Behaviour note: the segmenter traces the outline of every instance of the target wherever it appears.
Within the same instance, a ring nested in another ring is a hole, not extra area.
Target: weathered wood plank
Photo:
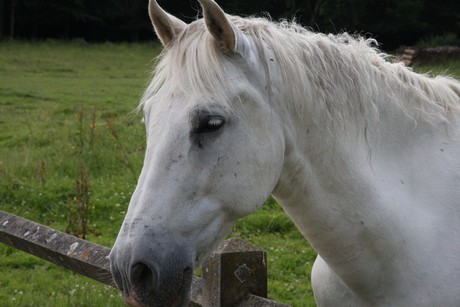
[[[0,210],[0,242],[66,268],[77,273],[111,286],[115,287],[112,278],[108,256],[110,252],[109,248],[84,240],[75,237],[31,221]],[[192,301],[190,306],[201,306],[201,279],[195,276],[192,283]]]
[[[15,248],[21,250],[88,277],[109,285],[113,286],[112,278],[109,267],[108,255],[111,249],[75,237],[3,211],[0,211],[0,242]]]
[[[114,287],[111,274],[108,256],[110,252],[109,248],[81,239],[0,210],[0,242],[17,249],[21,250],[85,276]],[[224,274],[226,278],[218,283],[221,287],[218,291],[218,296],[226,297],[230,288],[238,288],[241,292],[236,294],[234,299],[225,298],[229,302],[219,302],[217,306],[226,307],[235,306],[237,300],[239,306],[268,306],[279,307],[286,306],[264,298],[248,293],[248,291],[265,296],[266,292],[266,269],[265,252],[240,240],[231,239],[222,243],[214,254],[232,259],[234,265],[223,269],[223,272],[230,271]],[[195,276],[192,282],[192,290],[190,306],[196,307],[209,305],[205,301],[202,305],[203,293],[203,280]],[[230,286],[234,281],[227,281],[233,273],[240,282]],[[212,279],[204,283],[207,288],[215,288],[216,284],[212,283]],[[212,261],[208,261],[204,268],[212,269]],[[208,271],[204,276],[212,276],[216,274]],[[261,277],[258,285],[255,276]],[[209,293],[210,289],[206,289],[207,296],[211,296]],[[258,257],[253,257],[255,252]],[[234,266],[237,270],[233,272]],[[258,260],[262,264],[257,264]]]

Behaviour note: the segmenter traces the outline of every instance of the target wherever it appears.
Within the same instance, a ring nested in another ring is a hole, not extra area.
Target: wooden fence
[[[202,278],[194,277],[192,284],[192,292],[190,306],[218,306],[227,307],[234,306],[255,307],[260,306],[275,307],[288,306],[267,299],[267,278],[266,253],[257,247],[238,239],[230,239],[222,243],[213,253],[209,260],[205,262],[202,268]],[[0,242],[12,247],[26,252],[108,285],[113,286],[108,257],[110,249],[75,237],[0,210]]]

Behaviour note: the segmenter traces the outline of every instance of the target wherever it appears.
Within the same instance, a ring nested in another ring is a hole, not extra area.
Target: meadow
[[[132,44],[88,44],[82,41],[66,42],[51,41],[41,42],[0,41],[0,209],[109,247],[113,244],[124,216],[142,166],[145,147],[145,133],[140,114],[136,113],[135,109],[148,82],[155,58],[162,48],[156,43]],[[117,290],[80,276],[35,257],[0,244],[0,306],[124,306]],[[309,273],[316,255],[275,201],[269,199],[260,210],[236,223],[230,236],[246,240],[268,251],[269,297],[292,306],[315,306],[309,278]],[[460,63],[451,62],[443,65],[417,68],[421,71],[449,72],[460,78]]]

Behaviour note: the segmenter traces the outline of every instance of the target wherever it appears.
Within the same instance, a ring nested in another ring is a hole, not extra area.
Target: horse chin
[[[183,296],[178,295],[171,304],[165,304],[162,302],[158,302],[152,297],[148,297],[140,298],[134,293],[132,293],[128,296],[124,296],[123,298],[126,304],[131,307],[157,307],[161,306],[180,307],[184,307],[188,305],[190,299],[190,295],[191,294],[187,293]]]
[[[191,292],[191,286],[193,275],[193,271],[189,274],[184,274],[182,284],[172,298],[165,295],[160,295],[153,293],[145,293],[144,291],[136,289],[132,289],[129,295],[124,295],[123,298],[125,302],[128,306],[135,307],[183,307],[187,306],[190,300]]]

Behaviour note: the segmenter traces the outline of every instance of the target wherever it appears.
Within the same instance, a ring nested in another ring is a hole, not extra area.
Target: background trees
[[[343,30],[371,35],[379,40],[385,49],[393,49],[402,44],[411,44],[434,37],[448,38],[450,44],[459,44],[460,22],[460,0],[443,0],[442,2],[434,0],[250,0],[220,0],[220,5],[229,13],[248,16],[269,12],[273,19],[295,17],[298,22],[317,31],[337,33]],[[151,39],[152,33],[146,10],[147,0],[13,0],[0,0],[0,37],[13,37],[29,39],[58,38],[66,39],[81,38],[91,41],[135,41]],[[199,6],[196,1],[159,0],[160,4],[171,13],[189,22],[195,19],[199,11]]]

